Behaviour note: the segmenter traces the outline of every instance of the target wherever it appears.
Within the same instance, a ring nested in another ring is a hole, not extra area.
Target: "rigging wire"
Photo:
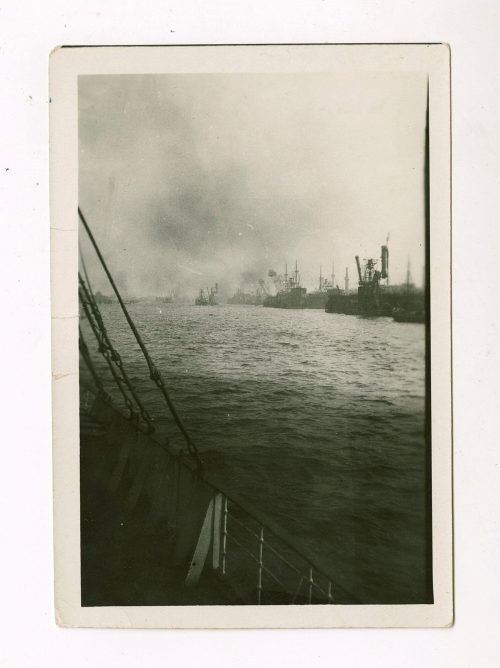
[[[191,438],[181,418],[178,413],[166,388],[164,381],[160,372],[154,364],[144,343],[124,303],[120,293],[109,270],[86,220],[79,206],[78,208],[78,214],[92,245],[103,268],[120,305],[129,326],[142,352],[148,366],[151,379],[160,390],[176,424],[185,440],[189,454],[194,458],[199,469],[203,467],[197,447]]]
[[[92,376],[101,396],[106,402],[109,401],[109,396],[105,391],[103,383],[96,370],[91,358],[88,347],[86,343],[80,325],[79,327],[79,350],[86,364],[88,369]]]
[[[99,351],[105,358],[116,384],[120,390],[124,399],[125,404],[130,413],[131,420],[135,416],[134,405],[125,391],[123,385],[127,387],[130,393],[138,406],[141,417],[147,425],[150,433],[154,431],[152,424],[152,419],[137,395],[125,371],[120,355],[114,348],[110,340],[105,327],[95,299],[89,292],[85,284],[80,275],[79,276],[80,287],[79,294],[81,303],[88,321],[92,329],[99,346]],[[114,365],[119,368],[120,374],[115,370]]]
[[[121,383],[125,384],[136,403],[140,414],[147,427],[149,433],[154,433],[153,420],[145,408],[135,390],[125,370],[121,357],[114,347],[109,337],[96,299],[91,287],[82,251],[80,246],[80,258],[86,281],[86,285],[79,273],[78,277],[80,285],[80,289],[84,294],[88,306],[90,306],[95,322],[94,325],[86,307],[85,299],[80,296],[84,310],[98,342],[99,346],[99,350],[105,357],[114,379],[120,390],[124,398],[125,403],[129,411],[131,419],[135,417],[135,413],[133,409],[133,405],[123,388]],[[118,367],[120,375],[116,373],[112,363]]]

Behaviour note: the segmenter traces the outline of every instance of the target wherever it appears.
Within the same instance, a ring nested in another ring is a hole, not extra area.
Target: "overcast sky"
[[[426,88],[426,73],[320,74],[214,74],[87,76],[79,78],[80,205],[120,286],[127,295],[166,294],[172,289],[189,296],[216,281],[229,293],[246,282],[266,277],[270,267],[280,274],[297,259],[305,287],[315,288],[320,264],[327,275],[334,259],[337,284],[342,285],[346,267],[355,286],[355,255],[377,258],[389,232],[391,283],[404,282],[409,255],[415,282],[421,285],[424,265],[424,182],[423,177]],[[104,287],[87,247],[82,244],[97,290]]]

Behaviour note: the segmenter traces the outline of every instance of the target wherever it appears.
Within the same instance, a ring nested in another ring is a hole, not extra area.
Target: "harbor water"
[[[129,305],[130,312],[206,464],[218,471],[243,498],[284,527],[296,540],[297,544],[326,563],[332,576],[363,603],[424,603],[426,592],[425,451],[424,422],[425,376],[425,326],[418,324],[397,323],[389,318],[363,318],[314,310],[292,310],[232,305],[209,307],[140,302]],[[116,303],[100,306],[107,329],[138,392],[156,420],[158,431],[164,431],[174,445],[183,445],[159,393],[148,377],[147,366]],[[85,337],[103,375],[106,366],[98,357],[90,329],[84,321]],[[119,406],[120,394],[113,392]]]

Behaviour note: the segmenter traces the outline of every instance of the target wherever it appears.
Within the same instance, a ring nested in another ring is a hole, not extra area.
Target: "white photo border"
[[[226,45],[150,47],[72,47],[55,49],[50,58],[50,159],[53,440],[55,592],[56,618],[60,625],[72,627],[167,628],[314,628],[349,627],[444,627],[453,624],[452,441],[451,348],[451,197],[450,48],[445,44],[323,45]],[[430,241],[432,433],[432,527],[434,604],[402,605],[174,606],[81,607],[80,601],[80,551],[78,305],[77,277],[78,255],[78,75],[117,74],[296,72],[363,72],[427,72],[429,80],[430,122]]]

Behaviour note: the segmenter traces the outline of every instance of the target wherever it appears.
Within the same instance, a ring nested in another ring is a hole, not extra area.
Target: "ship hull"
[[[285,292],[280,292],[274,296],[269,296],[264,299],[263,306],[268,307],[291,309],[299,309],[306,308],[306,288],[297,287]]]
[[[306,294],[305,308],[314,309],[325,309],[327,303],[328,295],[326,292],[314,292]]]
[[[339,290],[328,294],[325,307],[325,311],[328,313],[335,313],[349,315],[359,315],[358,297],[355,293],[354,295],[341,293]]]
[[[329,292],[325,309],[326,313],[336,313],[369,317],[392,317],[399,322],[424,322],[425,318],[424,295],[420,291],[407,294],[397,291],[388,291],[384,290],[370,291],[360,287],[357,294],[347,294],[339,292]],[[404,320],[405,317],[413,319]]]

